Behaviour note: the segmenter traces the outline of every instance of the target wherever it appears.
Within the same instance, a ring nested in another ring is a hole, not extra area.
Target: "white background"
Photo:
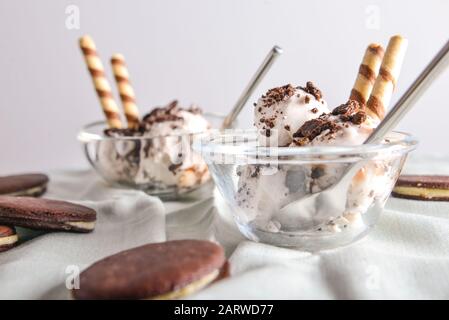
[[[126,56],[140,107],[143,112],[177,97],[183,104],[198,103],[204,110],[227,112],[230,108],[272,45],[279,44],[286,51],[260,86],[257,95],[271,87],[288,83],[301,84],[311,79],[321,88],[329,104],[334,107],[347,99],[365,48],[371,42],[387,43],[389,36],[399,33],[407,37],[410,43],[393,103],[449,37],[449,0],[411,1],[304,1],[244,0],[142,1],[80,0],[66,1],[0,0],[0,72],[0,174],[33,170],[48,170],[88,166],[76,138],[79,128],[86,123],[102,118],[102,113],[79,49],[77,39],[86,32],[93,36],[112,81],[108,60],[113,53],[120,52]],[[433,86],[399,128],[413,133],[421,139],[420,154],[448,154],[449,105],[449,71]],[[67,29],[67,5],[76,5],[80,12],[80,29]],[[242,123],[249,126],[252,109],[249,103],[242,117]]]

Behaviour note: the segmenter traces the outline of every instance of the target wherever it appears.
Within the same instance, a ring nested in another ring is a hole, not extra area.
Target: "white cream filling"
[[[27,196],[42,192],[46,186],[46,185],[42,186],[39,186],[31,188],[26,190],[20,191],[15,192],[6,194],[6,195],[11,196]]]
[[[18,236],[16,235],[13,235],[9,236],[0,238],[0,246],[13,244],[18,241]]]
[[[78,221],[80,222],[67,222],[64,224],[79,228],[89,230],[93,230],[95,227],[95,222],[84,222]]]
[[[441,197],[449,197],[449,190],[443,189],[420,188],[418,188],[420,187],[410,187],[396,186],[393,191],[396,193],[406,195],[422,197],[428,198]]]
[[[177,290],[150,298],[150,299],[155,300],[163,300],[176,299],[187,296],[193,293],[198,291],[203,288],[209,284],[218,277],[220,271],[217,269],[200,279],[191,283],[184,287]]]

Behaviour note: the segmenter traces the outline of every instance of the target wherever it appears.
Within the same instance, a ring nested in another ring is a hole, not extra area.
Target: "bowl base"
[[[145,187],[123,183],[114,183],[113,186],[119,188],[124,188],[138,190],[145,192],[149,195],[158,197],[164,201],[187,200],[192,200],[201,199],[212,196],[212,192],[214,187],[213,181],[210,180],[200,185],[197,185],[193,187],[189,188],[178,188],[177,186],[169,187],[163,189],[154,187]]]
[[[285,231],[281,230],[277,232],[271,232],[257,228],[250,224],[242,224],[236,221],[237,226],[243,235],[250,240],[257,242],[268,244],[280,247],[293,248],[300,250],[313,252],[345,246],[357,241],[367,235],[372,229],[377,222],[381,212],[378,210],[370,210],[362,215],[361,221],[337,232],[327,231],[310,231],[306,232],[302,231]]]

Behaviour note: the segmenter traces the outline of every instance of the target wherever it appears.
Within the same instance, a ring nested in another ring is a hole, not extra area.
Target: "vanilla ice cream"
[[[289,190],[286,184],[286,178],[287,172],[279,167],[259,165],[255,164],[253,165],[244,165],[237,167],[237,174],[240,178],[238,184],[238,189],[235,199],[239,207],[245,210],[246,214],[244,216],[247,222],[257,219],[262,222],[267,226],[273,215],[277,213],[279,209],[283,204],[289,193]]]
[[[305,145],[314,146],[322,146],[326,145],[343,146],[358,145],[363,144],[377,125],[379,121],[367,116],[361,105],[357,102],[353,100],[349,100],[348,102],[337,107],[330,113],[323,114],[316,118],[303,124],[293,135],[293,143],[289,146],[301,146]]]
[[[378,120],[372,118],[365,113],[364,107],[354,100],[349,100],[348,102],[337,107],[330,114],[324,114],[317,118],[307,122],[295,133],[291,146],[347,146],[363,144],[378,124]],[[317,218],[321,221],[329,220],[318,228],[325,229],[336,231],[341,231],[339,222],[349,225],[351,223],[360,221],[359,215],[367,210],[370,205],[383,193],[385,186],[391,184],[394,178],[389,175],[390,165],[369,164],[362,168],[355,176],[348,190],[346,208],[343,216],[335,217],[333,212],[321,213]],[[335,184],[345,171],[348,164],[337,163],[317,166],[305,166],[306,172],[306,188],[312,193],[319,192]],[[346,220],[345,216],[352,217]]]
[[[105,173],[116,180],[133,181],[137,184],[163,188],[173,186],[188,188],[206,181],[210,178],[207,167],[200,155],[192,151],[191,145],[193,134],[205,132],[212,127],[204,117],[200,109],[195,106],[187,109],[179,107],[177,100],[166,106],[154,109],[143,118],[138,129],[105,129],[105,135],[109,137],[127,137],[127,139],[119,140],[105,140],[100,142],[98,154],[102,161]]]
[[[307,82],[306,87],[295,87],[290,84],[280,87],[271,89],[256,102],[254,110],[254,124],[258,130],[259,144],[263,146],[287,146],[293,141],[293,135],[306,121],[317,118],[324,113],[329,113],[328,105],[322,97],[321,91],[312,84],[312,82]]]
[[[306,194],[320,192],[337,182],[349,164],[343,163],[331,163],[327,164],[298,166],[280,165],[273,171],[263,172],[269,168],[259,165],[239,165],[237,175],[239,176],[238,187],[235,198],[238,205],[245,213],[245,218],[259,229],[277,231],[281,225],[293,225],[323,231],[340,232],[349,225],[360,223],[360,217],[383,191],[382,185],[388,184],[392,178],[388,173],[388,168],[372,164],[361,169],[348,189],[346,210],[338,215],[334,212],[314,212],[313,208],[286,216],[279,215],[282,207]],[[330,111],[322,97],[321,91],[310,82],[304,87],[294,87],[290,85],[272,89],[262,96],[255,105],[255,124],[258,136],[258,144],[262,146],[281,147],[326,146],[347,146],[363,144],[378,124],[380,120],[372,118],[366,114],[364,106],[353,100],[339,106]]]

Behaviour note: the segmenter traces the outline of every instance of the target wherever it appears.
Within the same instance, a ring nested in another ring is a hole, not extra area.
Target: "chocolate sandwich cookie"
[[[0,225],[0,252],[2,252],[10,249],[15,246],[15,245],[18,241],[18,237],[15,231],[14,227],[12,227]]]
[[[19,175],[13,175],[0,177],[0,195],[21,196],[30,196],[37,197],[45,193],[46,189],[49,179],[47,175],[43,174],[23,174]]]
[[[74,299],[174,299],[186,296],[199,290],[216,280],[228,275],[229,266],[226,261],[222,247],[209,241],[193,240],[178,240],[161,243],[150,244],[121,252],[101,260],[91,266],[80,274],[80,288],[72,291]]]
[[[96,213],[93,209],[80,205],[64,201],[27,197],[0,196],[0,224],[11,225],[40,230],[49,230],[79,232],[89,232],[93,230],[95,226],[96,217]]]
[[[437,201],[449,201],[449,176],[437,175],[401,175],[398,180],[392,192],[394,197],[418,200]]]

